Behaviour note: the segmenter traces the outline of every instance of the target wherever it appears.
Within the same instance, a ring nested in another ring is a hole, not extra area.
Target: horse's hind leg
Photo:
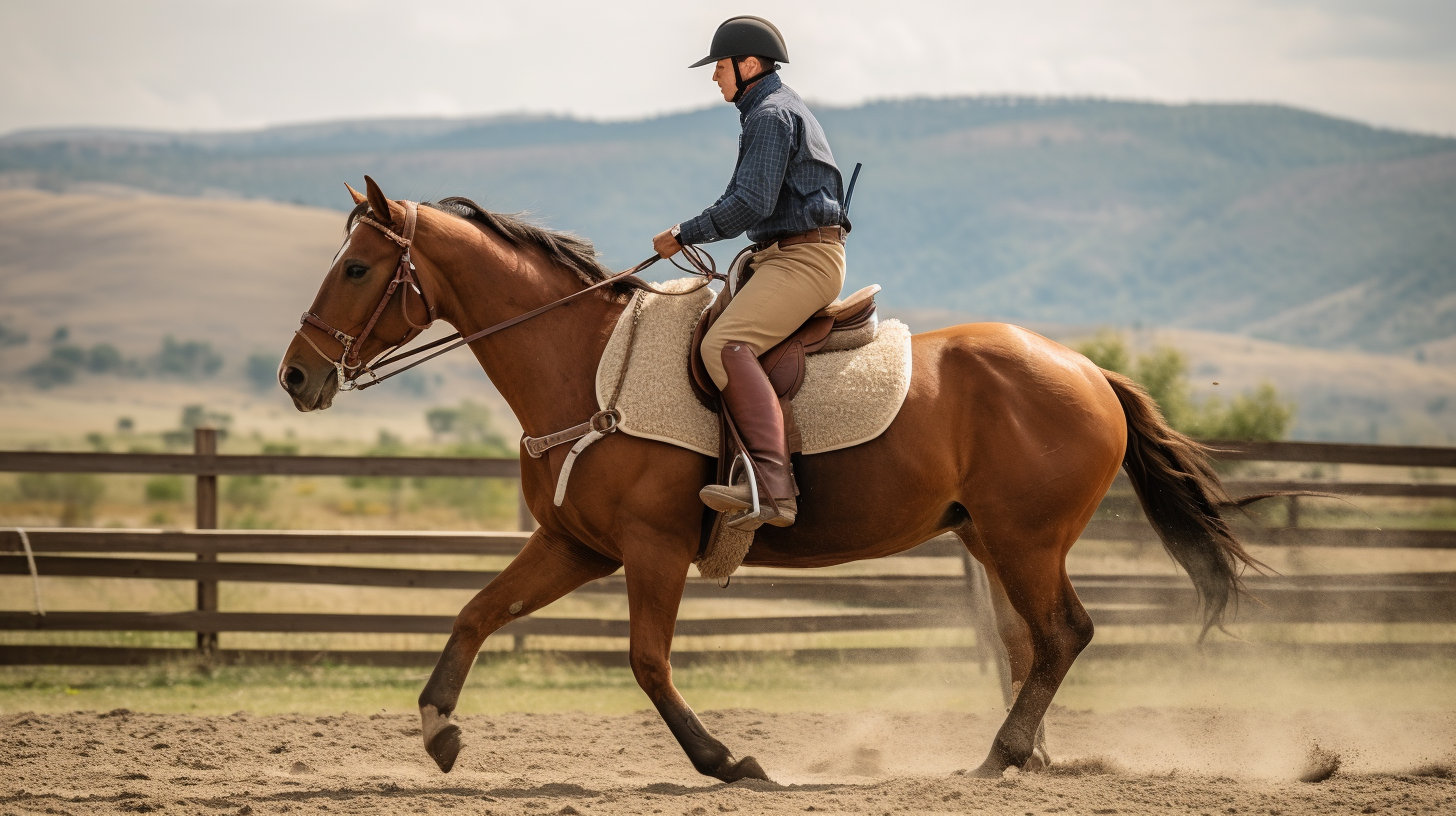
[[[651,540],[652,532],[645,529],[623,550],[630,611],[630,663],[639,685],[650,699],[698,772],[729,783],[746,778],[769,779],[759,764],[751,755],[738,760],[723,743],[712,736],[673,685],[670,654],[677,614],[693,550]]]
[[[1054,541],[1037,544],[1024,540],[1028,530],[1015,537],[1008,530],[1006,535],[984,536],[972,550],[986,564],[1000,631],[1011,664],[1015,698],[1006,719],[977,775],[994,777],[1010,766],[1034,768],[1048,762],[1042,720],[1059,686],[1076,657],[1092,638],[1093,623],[1075,594],[1064,567],[1065,547]],[[1007,544],[987,547],[988,540]]]
[[[1034,652],[1030,627],[1012,605],[998,576],[979,562],[967,561],[966,569],[981,572],[985,577],[985,587],[994,617],[999,638],[1004,648],[1006,666],[1009,670],[1009,679],[1003,674],[1003,691],[1004,703],[1008,713],[1028,677],[1033,663]],[[1038,771],[1050,766],[1052,762],[1046,742],[1044,719],[1037,728],[1032,755],[1022,767],[1023,771]],[[974,528],[968,524],[954,531],[971,553],[982,552]]]
[[[988,571],[987,576],[991,599],[1001,640],[1006,650],[1011,677],[1010,689],[1004,701],[1009,712],[1030,674],[1034,653],[1031,630],[1007,597],[1006,590],[997,577]],[[1022,766],[1023,770],[1038,771],[1050,766],[1052,762],[1047,746],[1045,718],[1037,726],[1032,755]]]
[[[613,573],[620,565],[579,544],[559,540],[538,529],[514,560],[461,610],[440,659],[419,698],[425,748],[443,772],[450,772],[462,746],[460,726],[450,721],[467,676],[486,637],[514,619],[540,609],[587,582]]]

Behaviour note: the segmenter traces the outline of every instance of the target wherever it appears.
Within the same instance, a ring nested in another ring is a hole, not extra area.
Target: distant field
[[[414,391],[392,383],[364,394],[344,395],[329,412],[300,416],[279,389],[250,387],[243,368],[249,354],[278,359],[340,241],[342,213],[276,203],[0,190],[0,324],[29,337],[23,345],[0,345],[0,446],[81,446],[84,433],[111,431],[120,416],[130,416],[142,430],[167,430],[184,404],[201,404],[232,414],[239,433],[371,440],[382,427],[409,440],[424,436],[423,411],[432,404],[455,404],[466,399],[493,406],[500,432],[509,440],[519,429],[470,355],[462,352],[430,364]],[[1148,328],[1129,333],[1136,347],[1167,343],[1184,351],[1191,361],[1191,383],[1198,394],[1231,397],[1266,380],[1298,404],[1295,438],[1399,443],[1456,444],[1456,366],[1435,346],[1425,363],[1403,356],[1311,349],[1227,334]],[[129,358],[155,354],[164,337],[210,343],[226,360],[215,376],[190,381],[87,374],[74,384],[38,391],[20,373],[49,352],[49,339],[58,326],[65,326],[75,344],[115,343]],[[963,310],[887,309],[919,331],[984,318]],[[1099,327],[1031,324],[1032,328],[1068,343],[1090,335]]]

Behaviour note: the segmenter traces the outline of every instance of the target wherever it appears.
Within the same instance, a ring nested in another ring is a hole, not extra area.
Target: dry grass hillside
[[[281,356],[341,240],[343,217],[339,212],[267,202],[167,197],[112,190],[60,195],[30,189],[0,190],[0,324],[9,335],[28,335],[26,343],[0,344],[0,443],[8,447],[113,427],[119,415],[131,416],[143,430],[172,427],[183,405],[200,404],[232,414],[235,429],[273,436],[289,431],[310,436],[372,438],[382,426],[413,437],[424,433],[423,410],[430,403],[495,400],[494,392],[467,353],[433,365],[425,392],[409,393],[387,386],[351,399],[341,399],[332,412],[299,416],[279,389],[252,387],[245,374],[245,361],[250,355]],[[48,355],[56,327],[67,327],[70,342],[84,348],[111,342],[127,357],[143,361],[156,353],[164,337],[208,343],[224,360],[210,378],[84,375],[74,383],[38,390],[23,371]],[[501,429],[509,434],[514,423],[504,415]]]
[[[470,356],[462,353],[432,365],[428,390],[413,394],[391,386],[341,399],[334,410],[320,416],[298,416],[278,390],[251,388],[242,369],[249,354],[279,355],[307,305],[341,237],[342,216],[338,212],[267,202],[164,197],[111,190],[64,194],[16,188],[0,191],[0,322],[8,332],[29,335],[25,344],[0,345],[0,408],[6,419],[0,441],[7,446],[112,427],[119,415],[133,416],[141,427],[170,427],[182,405],[200,403],[233,413],[239,430],[364,438],[387,426],[409,437],[426,433],[421,414],[427,405],[471,399],[500,405]],[[1148,328],[1131,334],[1135,347],[1164,342],[1183,349],[1191,360],[1191,383],[1198,392],[1231,395],[1267,379],[1299,404],[1296,437],[1449,444],[1456,436],[1456,364],[1436,346],[1425,363],[1406,357],[1310,349],[1225,334]],[[213,377],[193,380],[88,375],[71,384],[40,390],[22,372],[48,353],[57,326],[68,326],[71,340],[81,346],[110,341],[132,358],[154,354],[164,336],[210,343],[226,360]],[[956,312],[903,311],[917,332],[977,318]],[[1032,326],[1064,342],[1092,334],[1096,327]],[[498,417],[508,439],[515,428],[511,417]]]
[[[281,349],[310,301],[341,238],[342,216],[336,212],[273,203],[128,195],[57,195],[31,190],[4,190],[0,198],[0,320],[31,335],[28,353],[58,325],[68,325],[82,342],[109,340],[130,353],[150,352],[165,332],[179,338],[207,340],[226,353]]]

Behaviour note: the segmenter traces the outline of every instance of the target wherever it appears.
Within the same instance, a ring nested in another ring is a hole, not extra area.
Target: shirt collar
[[[769,94],[776,90],[782,85],[782,81],[777,72],[774,72],[753,84],[743,95],[736,104],[741,117],[745,116],[761,103]]]

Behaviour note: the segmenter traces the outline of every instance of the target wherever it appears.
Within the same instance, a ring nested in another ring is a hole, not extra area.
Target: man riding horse
[[[736,166],[724,195],[700,214],[655,236],[653,243],[660,256],[667,259],[686,246],[733,238],[745,232],[754,243],[750,277],[710,328],[701,346],[701,357],[757,473],[761,509],[755,516],[749,483],[705,486],[699,494],[703,502],[715,511],[731,513],[729,525],[750,531],[765,523],[784,528],[795,523],[798,490],[793,477],[780,403],[757,358],[798,329],[806,320],[838,297],[845,279],[845,241],[848,230],[844,209],[843,182],[823,130],[800,96],[778,78],[779,64],[789,62],[786,45],[778,29],[769,20],[741,15],[721,23],[713,38],[709,55],[690,67],[716,63],[713,77],[725,100],[737,105],[742,129]]]

